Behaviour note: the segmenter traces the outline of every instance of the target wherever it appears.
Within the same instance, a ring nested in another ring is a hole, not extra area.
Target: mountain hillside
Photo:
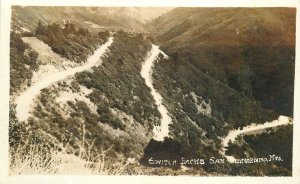
[[[165,52],[172,56],[178,62],[188,62],[199,70],[218,80],[248,97],[253,98],[265,108],[272,109],[282,114],[292,116],[293,110],[294,57],[295,53],[295,9],[283,8],[192,8],[176,8],[151,22],[148,26],[157,37],[157,41],[165,50]]]
[[[25,7],[13,6],[10,42],[10,141],[11,173],[16,174],[91,174],[118,175],[122,174],[131,175],[139,174],[148,175],[189,175],[284,176],[292,174],[292,130],[295,51],[295,9],[283,8],[187,8],[89,7]],[[284,159],[277,162],[259,162],[248,164],[238,164],[230,160],[265,157],[269,154],[277,154]]]
[[[37,26],[39,21],[45,25],[50,24],[57,23],[61,24],[70,22],[78,24],[86,28],[93,30],[112,30],[117,31],[121,29],[132,30],[142,32],[140,31],[145,31],[143,23],[155,18],[171,9],[169,8],[164,8],[130,7],[127,8],[123,7],[113,7],[109,8],[103,7],[37,7],[24,7],[16,6],[12,8],[12,19],[16,21],[13,22],[13,29],[14,26],[23,31],[34,31]]]

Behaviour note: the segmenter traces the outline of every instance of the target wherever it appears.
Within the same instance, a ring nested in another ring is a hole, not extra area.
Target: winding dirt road
[[[31,106],[33,103],[35,97],[40,94],[41,90],[48,87],[54,83],[66,79],[67,77],[75,75],[75,74],[89,69],[96,65],[101,56],[107,52],[108,48],[113,42],[113,37],[110,37],[108,41],[97,49],[87,60],[87,62],[80,66],[65,70],[43,77],[35,83],[25,91],[18,96],[15,101],[16,105],[16,115],[19,121],[26,121],[30,115]]]
[[[153,132],[154,134],[154,139],[158,141],[163,141],[164,137],[168,137],[169,135],[169,126],[172,122],[172,120],[168,113],[168,111],[164,105],[162,103],[163,99],[161,95],[154,89],[153,84],[152,75],[153,71],[152,70],[154,65],[157,60],[158,56],[161,53],[165,58],[169,57],[163,53],[159,48],[158,46],[152,44],[152,48],[150,52],[148,57],[142,66],[141,75],[145,80],[146,85],[151,89],[151,93],[155,101],[158,110],[161,115],[161,125],[159,126],[154,126]]]
[[[270,122],[267,122],[263,124],[253,124],[246,126],[241,129],[238,129],[230,131],[228,135],[224,138],[222,140],[223,146],[222,155],[226,157],[226,158],[230,163],[234,162],[235,158],[232,156],[226,155],[225,152],[229,142],[231,141],[234,142],[234,140],[240,135],[248,134],[253,134],[257,133],[254,131],[258,131],[270,128],[275,128],[273,127],[281,126],[285,125],[292,124],[292,119],[286,116],[279,116],[279,118]]]

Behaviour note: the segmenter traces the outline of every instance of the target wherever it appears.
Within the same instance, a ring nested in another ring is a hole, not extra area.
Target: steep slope
[[[159,141],[163,141],[164,137],[168,137],[169,135],[169,126],[172,122],[172,121],[166,108],[162,103],[163,99],[161,95],[154,89],[153,84],[153,80],[152,75],[155,62],[156,64],[157,57],[162,53],[167,59],[167,56],[160,50],[158,46],[152,45],[152,47],[148,57],[142,67],[141,71],[141,75],[145,80],[146,85],[151,89],[151,93],[155,101],[158,110],[161,115],[161,121],[160,126],[155,126],[154,129],[154,139]]]
[[[19,117],[19,121],[25,121],[27,120],[29,115],[28,111],[30,110],[30,106],[35,97],[40,93],[40,91],[50,86],[54,83],[56,83],[76,74],[77,73],[82,72],[91,68],[96,65],[99,59],[105,52],[112,43],[114,38],[110,37],[108,42],[102,45],[102,47],[98,48],[93,55],[88,58],[86,63],[80,66],[79,66],[72,68],[68,68],[64,70],[44,77],[44,76],[28,89],[17,98],[16,100],[17,108],[16,106],[17,115],[18,119]],[[37,49],[36,52],[38,52]]]
[[[171,56],[178,62],[188,62],[201,71],[235,89],[250,98],[254,98],[266,108],[272,109],[285,115],[292,116],[293,110],[294,57],[295,53],[295,9],[283,8],[194,8],[177,8],[158,18],[148,25],[167,54]]]
[[[12,147],[12,153],[17,155],[19,146],[24,145],[25,153],[32,145],[54,151],[49,153],[50,155],[58,151],[67,157],[75,156],[86,161],[98,162],[97,158],[105,152],[108,169],[120,167],[124,170],[123,163],[125,159],[133,160],[141,158],[145,146],[153,136],[153,126],[159,126],[160,115],[148,88],[140,74],[142,64],[146,58],[151,46],[151,42],[145,35],[137,33],[130,33],[122,31],[113,32],[120,29],[139,31],[141,23],[126,16],[128,8],[82,8],[54,7],[13,7],[11,47],[12,69],[10,132],[10,143]],[[98,63],[98,58],[94,58],[95,66],[91,66],[88,57],[98,52],[96,48],[107,41],[110,34],[114,34],[114,42]],[[84,24],[90,25],[93,20],[98,21],[102,26],[86,28]],[[18,76],[25,67],[25,75]],[[25,96],[26,106],[21,105]],[[45,158],[48,156],[41,153],[41,157]],[[20,38],[25,35],[30,37]],[[21,99],[16,97],[21,94]],[[83,66],[85,71],[80,70]],[[90,68],[85,68],[87,64]],[[12,164],[17,164],[14,160]],[[32,63],[29,62],[32,57]]]
[[[148,16],[135,18],[141,11],[137,8],[43,7],[13,7],[11,46],[11,91],[10,142],[13,153],[18,151],[19,145],[25,145],[25,155],[31,144],[42,146],[45,152],[38,154],[47,160],[48,150],[57,149],[54,153],[63,153],[66,157],[75,158],[79,163],[94,169],[99,164],[102,169],[105,162],[111,170],[107,174],[119,173],[132,174],[162,174],[265,175],[291,175],[291,167],[285,167],[291,163],[290,154],[284,163],[277,165],[264,163],[249,165],[236,165],[227,162],[224,153],[224,140],[230,131],[246,132],[240,129],[254,123],[260,124],[277,119],[280,114],[292,115],[292,108],[294,65],[294,9],[269,9],[231,8],[227,9],[195,8],[177,8],[153,21],[147,27],[153,35],[144,34],[145,28],[141,21],[149,20]],[[252,140],[250,145],[239,144],[243,139],[239,137],[237,143],[233,144],[228,140],[226,155],[245,157],[261,155],[264,151],[255,149],[252,144],[258,144],[260,140]],[[35,89],[35,94],[26,100],[30,101],[31,110],[26,115],[27,124],[18,121],[15,110],[15,97],[27,89]],[[108,41],[108,36],[114,36],[113,41],[101,58],[95,58],[92,66],[85,60],[97,52],[96,48]],[[45,75],[47,80],[61,73],[71,74],[40,87],[35,87]],[[180,164],[182,159],[191,160],[198,158],[205,159],[203,163],[195,164],[187,162]],[[223,164],[210,164],[210,158],[218,159]],[[176,160],[176,165],[161,163],[165,160]],[[82,70],[75,70],[87,64],[89,67]],[[284,142],[291,142],[287,135]]]
[[[162,7],[127,7],[123,7],[124,12],[126,12],[126,15],[132,18],[137,19],[143,23],[147,23],[147,22],[152,20],[171,10],[174,8]]]
[[[10,78],[14,80],[10,80],[10,93],[13,94],[18,92],[24,86],[28,86],[31,84],[31,80],[33,75],[33,71],[38,69],[39,65],[37,60],[38,56],[36,52],[33,51],[28,45],[23,42],[19,34],[17,34],[13,32],[11,32],[10,39],[10,72]]]
[[[180,156],[191,158],[199,157],[208,159],[212,156],[222,158],[222,143],[220,138],[226,136],[230,130],[245,127],[250,124],[276,120],[280,114],[292,116],[293,112],[294,65],[295,45],[295,9],[233,8],[176,8],[148,24],[148,28],[156,36],[155,41],[170,58],[166,59],[160,57],[161,61],[156,64],[153,71],[154,81],[154,87],[163,97],[165,105],[170,113],[173,122],[170,126],[172,139],[166,139],[163,143],[151,141],[146,148],[142,163],[151,166],[148,161],[150,158],[159,159],[180,160]],[[204,164],[205,171],[212,171],[235,175],[249,171],[250,175],[270,174],[278,172],[288,176],[292,172],[281,168],[273,170],[271,165],[262,164],[257,166],[215,165]],[[289,155],[286,162],[292,161]],[[250,148],[245,152],[249,154]]]
[[[221,158],[222,143],[221,138],[226,136],[230,130],[245,126],[255,122],[261,123],[279,118],[278,114],[263,108],[257,103],[217,80],[195,68],[192,64],[177,62],[170,58],[165,60],[162,55],[159,62],[155,66],[153,72],[154,80],[154,87],[163,97],[164,103],[170,114],[173,122],[170,126],[170,136],[173,139],[166,139],[164,143],[151,141],[145,149],[145,154],[141,162],[146,165],[152,166],[148,161],[150,158],[171,160],[174,159],[180,160],[181,157],[190,158],[203,158],[208,160],[212,157]],[[204,164],[205,171],[231,174],[228,165],[216,165]],[[178,168],[180,165],[170,166]],[[194,165],[192,167],[200,167]]]
[[[34,31],[38,24],[39,21],[46,25],[56,23],[62,24],[68,22],[72,22],[92,30],[112,30],[117,31],[122,29],[138,31],[145,31],[143,23],[150,20],[155,18],[164,13],[170,10],[172,8],[166,8],[130,7],[40,7],[36,6],[32,7],[28,6],[26,7],[16,6],[12,6],[12,19],[16,21],[13,22],[13,28],[22,31]]]
[[[31,130],[41,139],[52,144],[59,142],[63,145],[66,152],[78,155],[83,147],[90,147],[93,155],[101,154],[101,150],[108,150],[112,147],[108,154],[109,159],[116,161],[117,160],[131,157],[138,158],[142,155],[144,147],[152,136],[152,130],[154,125],[159,123],[159,115],[157,111],[153,100],[140,74],[142,63],[146,57],[151,45],[149,41],[140,35],[129,35],[123,32],[117,32],[114,37],[114,41],[105,55],[101,57],[102,65],[97,64],[98,56],[80,66],[59,71],[54,75],[47,76],[39,81],[30,88],[29,90],[38,88],[37,92],[42,91],[33,97],[26,99],[32,101],[32,109],[28,121]],[[54,76],[55,82],[50,84],[51,80]],[[43,89],[39,88],[41,81],[43,84]],[[82,143],[82,136],[84,136],[84,142]],[[60,76],[58,81],[55,76]],[[43,81],[46,81],[47,85],[44,85]],[[99,52],[95,50],[95,55]],[[51,134],[52,139],[48,139]],[[96,65],[92,67],[92,63]]]
[[[82,7],[24,7],[16,6],[12,8],[13,12],[13,18],[19,21],[15,24],[21,24],[25,28],[31,31],[34,31],[40,20],[43,24],[62,23],[70,21],[83,26],[88,26],[92,29],[118,29],[123,28],[132,29],[135,27],[138,31],[138,29],[142,29],[142,24],[138,21],[126,15],[126,11],[121,9],[113,8],[104,8]],[[117,10],[119,12],[115,14]]]

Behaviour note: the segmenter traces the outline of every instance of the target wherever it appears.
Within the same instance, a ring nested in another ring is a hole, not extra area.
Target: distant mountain
[[[289,8],[176,8],[156,19],[147,25],[153,34],[155,34],[159,43],[165,50],[165,51],[179,62],[183,63],[188,62],[196,68],[201,71],[220,81],[250,98],[253,98],[261,103],[263,107],[273,109],[282,114],[292,116],[293,112],[293,95],[295,52],[295,9]]]
[[[280,43],[285,45],[294,46],[295,44],[295,9],[283,8],[234,8],[176,8],[154,20],[149,25],[153,28],[153,32],[165,41],[172,41],[174,43],[182,41],[191,42],[190,46],[199,41],[208,41],[210,45],[214,44],[237,45],[240,41],[240,44],[254,44],[263,42],[264,43],[274,45]],[[238,39],[240,36],[243,40]]]
[[[133,19],[138,20],[143,23],[147,23],[147,22],[152,20],[173,9],[174,8],[162,7],[122,7],[118,8],[112,8],[111,13],[114,13],[119,14],[122,16],[129,17]]]
[[[101,30],[118,30],[123,29],[139,31],[145,31],[143,23],[156,17],[171,9],[169,8],[155,8],[127,7],[115,7],[111,8],[103,7],[28,7],[14,6],[12,9],[13,18],[15,26],[16,26],[24,30],[28,30],[33,31],[37,26],[39,21],[45,24],[51,24],[55,22],[60,23],[71,21],[71,22],[79,24],[84,27],[88,27],[92,29]]]

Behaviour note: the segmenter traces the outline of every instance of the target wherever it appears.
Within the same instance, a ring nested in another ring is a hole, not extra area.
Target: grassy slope
[[[220,142],[218,136],[225,136],[230,129],[240,127],[253,122],[263,122],[277,118],[278,113],[291,115],[293,103],[294,55],[294,9],[222,9],[178,8],[155,20],[149,26],[157,36],[157,42],[172,59],[166,60],[162,59],[156,64],[154,75],[155,86],[162,95],[175,123],[171,125],[174,141],[166,147],[154,142],[148,145],[145,150],[144,162],[147,157],[162,155],[167,158],[172,158],[175,147],[177,151],[175,155],[208,157],[218,155],[217,151],[220,147]],[[263,164],[252,166],[226,166],[221,167],[209,166],[204,166],[205,170],[211,172],[225,173],[233,175],[258,175],[262,174],[273,175],[268,172],[276,172],[285,175],[290,175],[284,170],[277,170]],[[211,102],[212,112],[212,118],[198,113],[190,93],[192,91],[206,101]],[[201,129],[196,129],[191,120],[195,122]],[[287,32],[285,27],[290,28]]]
[[[172,117],[173,122],[170,126],[173,139],[167,141],[163,147],[159,142],[152,141],[145,149],[145,154],[142,163],[146,164],[147,159],[151,157],[156,157],[162,159],[177,159],[181,157],[194,158],[198,157],[208,159],[212,156],[218,158],[222,157],[219,153],[221,146],[220,137],[226,136],[229,130],[247,125],[254,122],[262,123],[268,120],[274,119],[279,116],[272,111],[264,109],[255,102],[219,81],[217,81],[208,75],[201,72],[187,62],[174,61],[173,59],[165,60],[161,58],[159,62],[155,65],[154,71],[154,81],[155,87],[164,98],[166,106]],[[212,111],[211,116],[207,116],[197,112],[197,108],[190,93],[193,91],[197,96],[201,96],[204,101],[209,102],[210,100]],[[208,164],[204,166],[206,172],[213,172],[231,174],[228,164],[220,165],[212,165]],[[192,122],[193,120],[196,124],[196,127]]]
[[[153,21],[149,26],[153,28],[153,33],[157,35],[157,39],[166,53],[182,62],[189,62],[199,70],[222,82],[235,89],[243,94],[260,102],[263,107],[273,109],[282,114],[292,116],[293,106],[294,57],[295,53],[295,9],[281,8],[277,9],[251,8],[231,8],[227,9],[217,8],[178,8]]]
[[[91,31],[108,30],[115,30],[126,29],[130,30],[134,29],[139,30],[143,30],[142,22],[141,23],[132,17],[126,15],[122,9],[117,7],[112,10],[108,8],[94,7],[32,7],[29,6],[25,7],[15,6],[12,8],[14,15],[13,13],[13,17],[20,23],[15,23],[27,27],[30,31],[34,31],[40,21],[44,24],[48,24],[57,23],[62,24],[64,20],[69,20],[73,23],[77,24],[83,27],[91,29]],[[100,25],[99,28],[95,28],[86,22],[87,21]],[[115,11],[115,14],[111,14],[110,11]]]
[[[150,48],[149,41],[145,39],[140,35],[127,35],[127,33],[118,32],[114,37],[114,41],[107,56],[103,60],[103,66],[93,67],[92,71],[76,74],[75,79],[69,85],[65,82],[59,82],[58,86],[54,85],[48,89],[43,90],[37,102],[34,112],[34,117],[29,119],[29,123],[35,131],[42,130],[53,136],[65,145],[68,152],[78,154],[81,146],[78,142],[84,133],[86,136],[85,141],[88,146],[94,145],[92,150],[94,154],[113,145],[113,149],[109,153],[110,159],[116,159],[117,155],[133,156],[137,157],[142,154],[143,148],[151,136],[152,126],[158,123],[159,116],[152,99],[149,91],[139,73],[143,62]],[[93,91],[87,96],[97,107],[97,114],[93,114],[84,101],[67,102],[67,107],[61,108],[55,99],[59,96],[59,91],[70,89],[74,92],[78,91],[79,85],[85,86]],[[128,117],[124,119],[112,113],[111,109],[116,109],[125,113],[130,117],[133,117],[133,121],[138,123],[137,127],[142,127],[142,129],[134,130],[129,123]],[[137,137],[138,132],[141,132],[140,137]],[[117,133],[120,137],[115,137]]]

